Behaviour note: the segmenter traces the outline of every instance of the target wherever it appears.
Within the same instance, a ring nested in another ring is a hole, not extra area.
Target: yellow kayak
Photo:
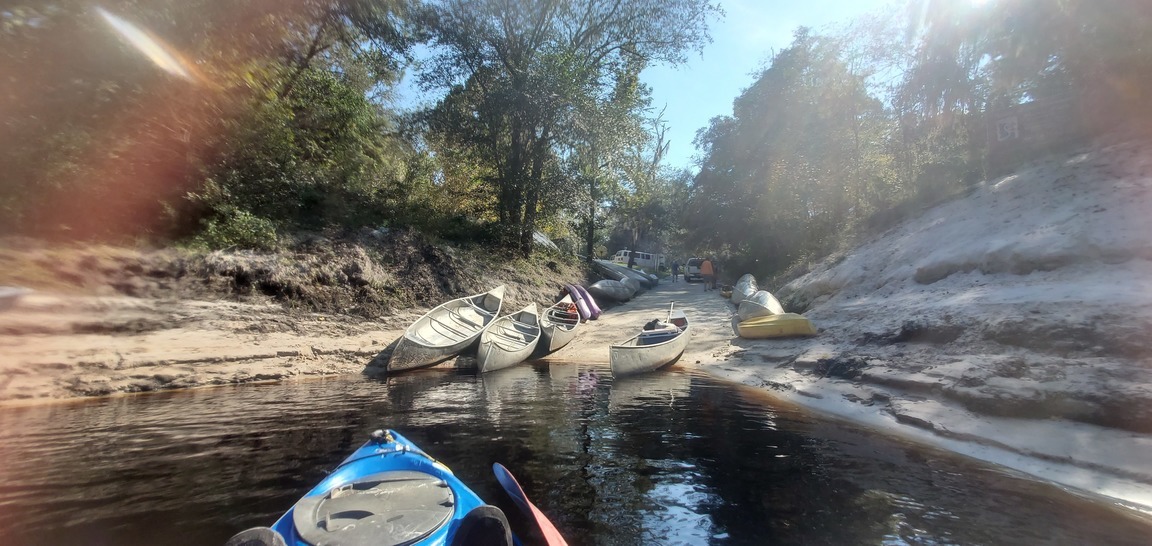
[[[757,317],[738,323],[738,329],[740,337],[751,339],[760,339],[799,336],[816,335],[817,331],[809,319],[794,313],[786,313],[782,314]]]

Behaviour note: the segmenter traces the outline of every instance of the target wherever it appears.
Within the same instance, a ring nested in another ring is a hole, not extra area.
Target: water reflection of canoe
[[[678,398],[687,398],[690,392],[691,382],[691,376],[687,374],[673,371],[665,371],[639,376],[617,378],[613,380],[609,394],[609,405],[610,411],[616,411],[629,407],[641,407],[654,404],[670,404]]]
[[[434,308],[410,325],[394,350],[388,364],[388,371],[400,371],[433,365],[448,360],[474,345],[485,328],[493,322],[501,309],[505,286],[501,285],[487,292],[452,300]]]
[[[540,318],[541,334],[539,346],[549,353],[556,351],[565,346],[575,337],[577,328],[580,324],[579,313],[569,306],[574,305],[571,295],[566,295],[565,297],[542,313]]]
[[[510,532],[505,515],[498,509],[489,505],[454,475],[448,467],[429,456],[413,443],[394,431],[376,431],[371,440],[355,451],[269,528],[253,528],[232,537],[225,546],[333,544],[464,544],[487,543],[490,524],[501,534]]]
[[[613,377],[653,371],[676,361],[684,351],[690,338],[688,319],[682,311],[676,310],[670,313],[669,321],[675,328],[644,331],[621,343],[610,347],[609,358]]]
[[[511,367],[483,374],[481,377],[484,397],[490,410],[500,410],[506,402],[514,405],[527,400],[533,400],[539,398],[539,390],[542,386],[542,378],[534,365],[525,365]]]
[[[524,361],[534,351],[541,335],[541,328],[536,303],[531,303],[520,311],[496,319],[481,333],[477,357],[477,366],[480,372],[489,372],[509,367]]]
[[[759,290],[739,304],[737,313],[741,321],[763,316],[777,315],[785,313],[780,302],[770,292],[763,290]]]

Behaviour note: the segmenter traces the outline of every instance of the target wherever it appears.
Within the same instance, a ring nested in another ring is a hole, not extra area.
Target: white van
[[[661,254],[654,254],[643,252],[635,252],[635,257],[634,264],[637,266],[657,270],[665,266],[665,256]],[[613,257],[613,262],[627,266],[633,251],[625,249],[617,252]]]

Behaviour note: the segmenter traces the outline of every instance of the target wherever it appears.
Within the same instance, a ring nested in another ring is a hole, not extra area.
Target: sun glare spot
[[[156,65],[163,70],[173,75],[189,80],[193,79],[190,71],[186,68],[185,63],[173,49],[158,38],[100,7],[95,8],[113,29],[132,46],[146,56]]]

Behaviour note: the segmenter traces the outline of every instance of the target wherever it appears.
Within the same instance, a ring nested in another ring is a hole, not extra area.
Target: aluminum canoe
[[[477,355],[477,367],[481,373],[504,369],[524,361],[535,349],[541,335],[538,309],[534,302],[519,311],[499,318],[481,333]]]
[[[506,286],[501,285],[489,291],[452,300],[435,307],[410,325],[394,350],[388,364],[388,372],[407,370],[430,366],[449,360],[475,345],[484,329],[495,320],[501,308]]]
[[[737,312],[740,321],[744,321],[763,316],[779,315],[785,312],[780,303],[769,291],[761,290],[756,292],[750,297],[739,304]]]
[[[589,286],[587,289],[592,295],[603,299],[607,299],[620,302],[625,302],[632,298],[635,293],[634,288],[630,287],[623,282],[616,280],[607,279],[598,281]]]
[[[618,280],[625,278],[632,278],[639,282],[644,289],[653,288],[657,284],[651,276],[640,271],[634,270],[609,261],[601,260],[593,260],[592,265],[601,272]]]
[[[542,313],[540,319],[541,331],[540,346],[546,348],[548,353],[554,352],[565,346],[575,337],[580,321],[578,311],[570,311],[569,305],[574,304],[570,294],[565,297]]]
[[[670,313],[669,318],[671,323],[679,328],[680,332],[673,335],[664,334],[663,341],[652,343],[652,339],[661,339],[660,333],[643,331],[622,343],[611,346],[609,355],[611,370],[614,377],[643,373],[655,370],[675,362],[685,350],[690,339],[690,331],[687,316],[681,311],[675,310]]]
[[[739,305],[745,300],[753,296],[759,290],[754,276],[750,274],[745,274],[737,282],[732,292],[730,301],[734,304]]]

